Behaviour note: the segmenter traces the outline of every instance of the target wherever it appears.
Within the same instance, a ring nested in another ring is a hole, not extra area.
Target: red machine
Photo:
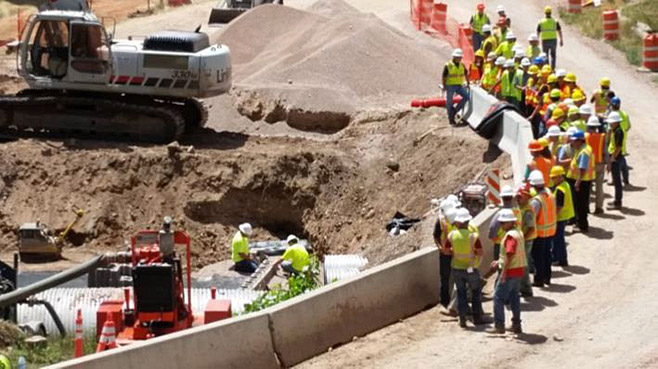
[[[130,289],[125,289],[125,299],[104,301],[97,312],[97,335],[100,335],[104,322],[110,318],[114,321],[117,333],[117,341],[120,345],[190,328],[195,321],[192,311],[191,296],[190,238],[184,231],[173,231],[171,227],[172,219],[166,216],[162,230],[158,231],[151,230],[141,231],[131,239],[132,267],[134,303],[130,302]],[[203,323],[230,317],[230,300],[228,306],[228,315],[213,311]],[[181,259],[174,249],[181,246],[185,246],[185,278],[183,274]],[[208,304],[206,310],[213,309],[217,302]],[[187,301],[185,301],[185,291],[187,291]]]

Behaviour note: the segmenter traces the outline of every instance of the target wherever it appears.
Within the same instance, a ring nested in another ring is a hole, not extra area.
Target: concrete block
[[[472,129],[476,130],[488,112],[492,105],[498,101],[495,97],[489,94],[484,90],[482,88],[473,86],[471,89],[471,98],[467,107],[467,111],[464,115],[464,117]]]
[[[247,316],[221,321],[175,333],[85,357],[56,364],[47,368],[104,369],[134,369],[155,368],[162,369],[193,368],[197,369],[234,368],[255,368],[276,369],[280,367],[274,353],[269,328],[269,321],[267,313],[255,313]]]
[[[489,271],[491,262],[493,261],[493,242],[488,239],[488,232],[489,226],[493,217],[500,208],[496,207],[488,207],[476,216],[470,223],[478,228],[481,242],[483,249],[483,255],[481,261],[479,270],[481,275],[485,275]]]
[[[439,255],[436,247],[429,247],[368,270],[358,276],[331,284],[315,291],[283,303],[269,309],[274,347],[284,367],[292,366],[326,351],[329,347],[349,342],[356,336],[362,336],[437,304],[439,300]]]

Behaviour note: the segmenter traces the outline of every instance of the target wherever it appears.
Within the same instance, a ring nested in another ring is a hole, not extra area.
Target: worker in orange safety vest
[[[550,190],[546,187],[543,175],[540,171],[536,170],[530,173],[528,180],[529,183],[536,192],[536,196],[532,199],[531,204],[536,215],[536,221],[537,237],[533,243],[532,256],[535,267],[535,273],[533,286],[542,287],[551,283],[551,252],[552,240],[556,233],[557,228],[557,214],[555,200],[553,195]]]

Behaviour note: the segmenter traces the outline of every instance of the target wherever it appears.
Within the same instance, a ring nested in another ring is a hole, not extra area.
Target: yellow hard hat
[[[475,51],[475,56],[481,57],[483,58],[485,57],[484,52],[482,49]]]
[[[552,8],[550,6],[546,6],[544,10],[545,14],[549,14],[552,13]]]
[[[542,67],[541,72],[542,74],[546,76],[551,74],[552,73],[552,69],[551,69],[550,65],[546,64]]]
[[[605,87],[610,87],[611,82],[609,78],[605,77],[603,77],[599,82],[600,86]]]
[[[539,144],[540,144],[542,148],[544,148],[548,147],[550,143],[547,137],[542,137],[537,140]]]
[[[580,111],[578,107],[574,106],[570,106],[568,112],[568,116],[577,115],[575,114],[580,114]]]
[[[552,98],[560,98],[561,96],[561,91],[558,89],[553,89],[552,91],[551,89],[550,96]]]
[[[580,101],[585,100],[585,96],[584,95],[580,89],[576,89],[572,94],[572,100],[576,101]]]
[[[0,354],[0,369],[11,369],[12,367],[11,361],[10,360],[6,355],[2,354]]]
[[[562,176],[565,174],[564,168],[562,166],[558,165],[557,166],[553,166],[550,171],[550,176],[551,178],[555,177]]]
[[[539,67],[537,65],[533,65],[529,67],[528,73],[531,75],[537,75],[539,72]]]
[[[547,79],[547,83],[557,83],[558,81],[557,76],[554,74],[550,74]]]
[[[564,80],[567,82],[571,82],[576,83],[577,79],[575,74],[573,73],[567,73]]]
[[[558,119],[564,117],[564,111],[560,108],[555,108],[552,113],[551,119]]]

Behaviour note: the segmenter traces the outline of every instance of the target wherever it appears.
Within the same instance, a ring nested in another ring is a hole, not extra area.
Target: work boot
[[[608,210],[621,210],[622,208],[622,203],[610,202],[608,208]]]
[[[593,214],[597,215],[605,213],[603,212],[605,211],[601,208],[599,208],[597,207],[594,212]]]
[[[492,322],[482,316],[482,314],[478,314],[473,316],[473,321],[474,325],[482,325],[487,324]]]
[[[460,315],[459,318],[459,325],[461,328],[465,328],[467,327],[466,322],[466,316],[462,315]]]
[[[505,333],[505,329],[504,324],[500,323],[496,323],[495,326],[495,327],[487,329],[486,332],[492,334],[503,334]]]
[[[526,298],[531,297],[533,297],[533,293],[531,289],[530,291],[522,291],[520,292],[521,296],[522,297]]]
[[[458,314],[456,310],[451,308],[442,308],[440,312],[443,315],[452,317],[456,317]]]
[[[524,333],[522,331],[521,323],[519,322],[517,322],[512,324],[512,329],[511,329],[513,333],[518,334]]]

